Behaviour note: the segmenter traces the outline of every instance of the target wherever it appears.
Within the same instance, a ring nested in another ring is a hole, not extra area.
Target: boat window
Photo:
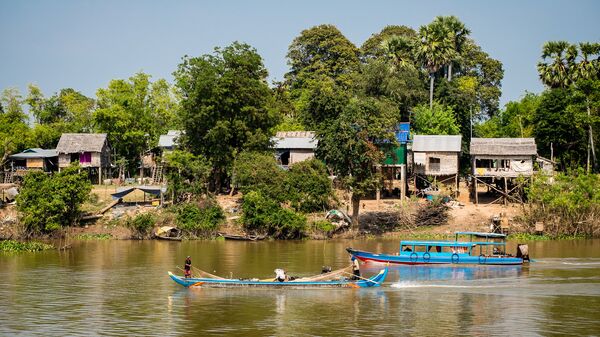
[[[426,252],[426,250],[427,246],[414,246],[414,251],[417,252]]]
[[[409,252],[413,250],[412,249],[411,246],[402,245],[401,248],[402,252],[403,251]]]

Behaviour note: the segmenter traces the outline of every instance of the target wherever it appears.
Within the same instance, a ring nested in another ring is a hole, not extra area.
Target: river
[[[367,240],[237,242],[233,241],[77,241],[70,250],[33,253],[0,254],[0,335],[35,335],[52,336],[75,335],[128,335],[177,336],[181,335],[278,336],[359,336],[428,335],[600,335],[600,240],[549,241],[529,242],[530,254],[536,261],[528,266],[423,267],[419,266],[392,267],[384,285],[379,288],[356,289],[289,290],[241,289],[185,289],[170,280],[166,271],[181,272],[174,266],[183,264],[186,255],[192,256],[194,266],[222,276],[247,277],[271,277],[275,268],[284,268],[292,275],[306,275],[318,273],[324,265],[340,268],[350,263],[344,247],[383,252],[395,252],[398,248],[398,240],[373,239]],[[363,266],[363,274],[375,273],[379,266],[368,264]],[[510,242],[507,251],[514,251],[516,243]]]

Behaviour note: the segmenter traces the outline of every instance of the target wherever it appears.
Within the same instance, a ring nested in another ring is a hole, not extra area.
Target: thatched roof
[[[101,152],[107,138],[107,134],[89,133],[63,133],[55,150],[59,153],[70,153],[93,152]]]
[[[415,135],[413,139],[412,152],[461,152],[461,135]]]
[[[472,138],[470,145],[470,155],[511,155],[515,156],[519,155],[524,156],[533,156],[537,155],[537,149],[535,141],[533,138]]]

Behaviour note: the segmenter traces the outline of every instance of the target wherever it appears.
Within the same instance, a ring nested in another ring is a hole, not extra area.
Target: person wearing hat
[[[191,263],[192,263],[190,255],[189,257],[188,255],[185,261],[184,270],[185,278],[190,278],[191,276]]]

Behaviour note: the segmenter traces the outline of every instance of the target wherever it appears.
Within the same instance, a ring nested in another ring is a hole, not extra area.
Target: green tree
[[[417,34],[414,29],[406,26],[389,25],[383,28],[381,32],[371,35],[363,44],[360,49],[363,60],[364,61],[375,58],[379,58],[388,54],[390,50],[389,46],[386,46],[386,41],[392,39],[400,41],[416,41]],[[392,42],[392,46],[397,45]],[[391,50],[397,50],[395,47]]]
[[[577,49],[574,45],[570,45],[567,41],[549,41],[544,44],[542,50],[542,61],[539,62],[537,66],[540,78],[543,83],[551,88],[567,88],[573,81],[576,70],[575,61],[577,57]]]
[[[534,136],[534,117],[540,101],[540,96],[532,93],[527,93],[518,101],[512,101],[507,103],[504,109],[494,116],[475,126],[475,133],[477,137],[490,138],[528,138]]]
[[[302,212],[314,212],[327,210],[329,204],[334,195],[333,190],[332,181],[329,179],[327,169],[324,163],[317,159],[313,159],[307,160],[293,164],[287,174],[285,187],[293,208]]]
[[[434,19],[434,24],[440,25],[450,40],[450,42],[454,51],[451,58],[448,63],[448,81],[452,81],[452,67],[454,63],[460,62],[462,51],[463,53],[463,47],[467,41],[467,38],[471,32],[456,16],[439,16]]]
[[[17,206],[22,215],[21,220],[29,233],[39,233],[50,232],[76,223],[80,215],[80,206],[89,196],[92,187],[86,174],[78,172],[78,167],[74,166],[64,169],[60,172],[50,176],[40,171],[32,171],[26,175],[17,198]]]
[[[207,191],[207,185],[211,170],[211,165],[204,157],[195,155],[187,151],[176,150],[165,155],[165,162],[166,176],[168,183],[168,188],[174,202],[189,201],[192,197],[201,195]]]
[[[263,153],[259,152],[244,151],[236,157],[233,171],[234,181],[241,192],[245,194],[251,191],[259,191],[263,195],[279,202],[284,202],[287,197],[285,190],[286,173],[282,168],[278,166],[273,154],[267,152]]]
[[[244,150],[263,150],[269,147],[273,127],[280,122],[280,114],[272,108],[272,94],[266,82],[267,72],[260,56],[255,49],[246,44],[235,42],[233,44],[222,49],[216,47],[214,55],[205,55],[195,58],[185,57],[175,73],[176,82],[182,94],[181,117],[185,132],[183,143],[192,153],[206,157],[212,163],[212,190],[219,192],[221,185],[232,165],[236,154]]]
[[[384,160],[384,151],[393,148],[397,143],[394,132],[400,117],[397,108],[387,100],[383,100],[358,95],[351,99],[337,118],[329,120],[316,131],[316,135],[319,140],[318,156],[324,160],[345,188],[352,192],[352,225],[357,230],[360,200],[380,187],[381,175],[376,171],[375,166]]]
[[[452,108],[440,104],[434,101],[433,108],[423,105],[416,106],[413,110],[413,116],[412,125],[415,134],[424,135],[456,135],[460,133],[460,128],[456,121]]]
[[[117,159],[122,158],[129,162],[129,172],[134,172],[138,166],[136,159],[141,160],[141,155],[157,144],[159,135],[165,133],[175,122],[169,121],[169,117],[174,115],[173,109],[177,106],[175,102],[170,101],[171,97],[163,92],[168,92],[169,88],[164,81],[150,82],[150,75],[143,73],[138,73],[126,80],[111,80],[107,88],[102,88],[97,91],[97,101],[98,107],[93,114],[94,122],[97,127],[97,131],[107,133],[109,141],[116,153]]]
[[[0,168],[4,165],[10,154],[23,150],[28,146],[28,141],[29,127],[27,123],[27,117],[23,111],[22,102],[22,97],[17,88],[8,88],[3,90],[0,96]]]
[[[415,51],[417,59],[420,61],[429,74],[430,86],[430,108],[433,108],[433,99],[435,75],[440,69],[451,61],[455,56],[455,52],[452,39],[447,33],[444,27],[435,21],[427,25],[419,27],[418,40],[421,42],[416,45]]]
[[[305,87],[306,81],[317,76],[325,76],[334,80],[336,84],[345,86],[349,85],[349,74],[358,69],[359,63],[359,51],[334,25],[320,25],[302,31],[300,35],[294,39],[289,47],[287,57],[290,70],[286,75],[286,80],[291,83],[293,89]]]

